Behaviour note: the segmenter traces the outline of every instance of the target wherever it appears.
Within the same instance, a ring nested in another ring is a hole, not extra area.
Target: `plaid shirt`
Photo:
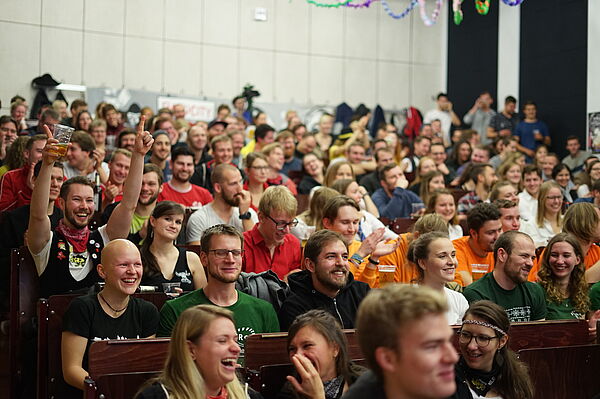
[[[459,199],[458,204],[458,214],[462,215],[466,215],[468,211],[474,207],[477,203],[482,202],[480,198],[477,195],[475,191],[469,192]]]

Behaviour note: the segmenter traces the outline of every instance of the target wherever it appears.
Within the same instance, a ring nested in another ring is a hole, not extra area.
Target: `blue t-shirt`
[[[520,143],[524,147],[535,151],[535,150],[542,142],[535,140],[534,135],[537,130],[545,137],[549,136],[548,127],[544,122],[537,120],[539,121],[533,122],[527,122],[523,121],[519,122],[515,130],[514,135],[519,137]]]

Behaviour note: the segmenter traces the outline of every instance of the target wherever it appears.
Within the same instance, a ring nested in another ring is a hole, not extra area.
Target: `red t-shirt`
[[[158,202],[168,200],[176,202],[186,207],[193,207],[207,204],[213,201],[213,198],[209,191],[197,185],[191,184],[189,189],[185,192],[181,192],[172,187],[170,181],[162,184],[162,191],[158,197]]]
[[[26,164],[26,166],[6,172],[2,177],[0,184],[0,212],[9,211],[30,203],[31,199],[32,191],[27,184],[28,175],[30,166]]]
[[[300,242],[296,237],[291,234],[286,235],[282,244],[276,247],[272,258],[262,235],[258,229],[259,223],[256,223],[252,230],[244,232],[244,244],[243,271],[258,273],[268,270],[273,270],[281,280],[292,270],[300,268],[302,259]]]

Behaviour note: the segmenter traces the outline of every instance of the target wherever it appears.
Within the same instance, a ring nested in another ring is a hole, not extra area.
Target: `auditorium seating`
[[[582,345],[578,346],[550,347],[519,350],[518,357],[529,366],[529,371],[535,390],[535,399],[560,398],[591,398],[600,393],[600,380],[597,375],[600,368],[600,345]]]
[[[9,398],[17,397],[17,392],[21,392],[24,383],[22,379],[23,373],[23,359],[24,351],[34,345],[36,337],[35,323],[36,311],[36,303],[39,296],[39,283],[35,265],[27,247],[12,249],[10,271],[10,294],[9,317],[10,326],[9,335],[9,366],[10,370],[9,389]]]
[[[48,398],[66,398],[70,390],[62,376],[61,352],[62,318],[71,301],[79,295],[72,294],[52,296],[48,299],[41,299],[38,304],[38,352],[37,365],[38,369],[37,380],[37,399]],[[160,309],[168,297],[162,293],[144,293],[134,295],[150,302]],[[116,364],[113,359],[105,365],[112,367]],[[135,363],[130,367],[138,367]],[[130,361],[126,356],[123,360]]]
[[[549,392],[543,382],[546,374],[556,378],[556,384],[560,384],[563,380],[600,360],[591,360],[590,356],[597,356],[600,345],[588,345],[587,325],[585,321],[572,320],[523,323],[517,323],[511,326],[511,349],[522,354],[522,358],[533,368],[532,375],[542,393]],[[91,378],[88,382],[88,398],[99,398],[102,393],[106,399],[126,397],[118,395],[133,394],[146,379],[158,373],[166,356],[168,339],[148,340],[116,340],[96,342],[91,346],[89,358]],[[251,334],[247,339],[245,357],[245,375],[251,386],[268,398],[278,391],[285,382],[285,378],[292,370],[287,352],[286,333]],[[345,330],[349,348],[349,357],[360,365],[365,363],[358,344],[355,330]],[[565,355],[555,357],[569,362],[569,369],[564,368],[562,363],[551,363],[556,361],[549,353],[558,346]],[[577,392],[587,392],[593,390],[595,385],[589,382],[578,388]],[[535,396],[540,398],[557,397],[559,396]],[[589,397],[587,396],[560,396],[565,397]],[[561,373],[566,377],[553,376]],[[554,364],[554,369],[547,366]],[[460,327],[454,326],[455,331]]]

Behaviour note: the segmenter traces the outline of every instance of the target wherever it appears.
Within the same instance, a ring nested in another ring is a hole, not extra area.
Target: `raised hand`
[[[372,257],[377,258],[387,255],[395,251],[398,247],[400,243],[400,239],[398,239],[393,242],[387,243],[383,241],[379,242],[374,250],[371,255]]]
[[[138,124],[137,129],[136,138],[133,151],[142,155],[143,156],[150,150],[153,144],[154,140],[148,131],[144,131],[144,126],[146,118],[144,115],[142,115]]]
[[[119,188],[115,185],[109,182],[108,182],[104,189],[104,194],[106,202],[111,204],[114,199],[119,193]]]
[[[379,243],[384,239],[385,229],[384,227],[381,227],[372,232],[369,236],[364,239],[359,248],[357,252],[359,256],[364,257],[372,253],[376,248]]]
[[[251,202],[251,195],[249,191],[243,190],[239,193],[235,195],[240,197],[239,206],[238,204],[240,214],[242,214],[248,212]]]
[[[292,357],[292,361],[301,379],[301,384],[294,376],[287,376],[287,379],[292,385],[297,392],[311,399],[324,399],[325,396],[323,383],[318,372],[310,360],[305,356],[300,354],[296,354]]]

